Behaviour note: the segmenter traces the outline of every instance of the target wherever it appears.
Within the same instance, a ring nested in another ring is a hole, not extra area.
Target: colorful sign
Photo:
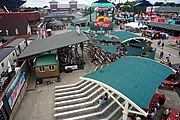
[[[111,22],[107,22],[99,21],[100,22],[96,22],[92,23],[94,24],[94,27],[99,28],[110,28],[111,26]]]
[[[109,22],[99,21],[100,22],[97,21],[95,22],[90,22],[90,29],[95,31],[104,30],[113,30],[114,24],[113,22]]]
[[[26,73],[22,73],[21,69],[18,74],[16,76],[13,82],[9,88],[6,93],[6,96],[8,100],[8,103],[11,109],[12,109],[16,101],[18,96],[25,81],[25,77],[24,74]]]

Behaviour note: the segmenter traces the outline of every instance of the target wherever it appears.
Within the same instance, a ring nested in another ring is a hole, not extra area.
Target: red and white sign
[[[78,68],[78,66],[77,65],[73,65],[71,66],[65,66],[65,69],[71,68],[73,70],[77,70]]]
[[[99,28],[110,28],[111,24],[111,22],[98,21],[100,22],[95,22],[93,23],[94,27]]]

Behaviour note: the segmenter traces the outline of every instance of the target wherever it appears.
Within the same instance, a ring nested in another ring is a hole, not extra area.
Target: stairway
[[[107,119],[107,120],[116,118],[116,119],[121,117],[122,113],[122,109],[120,109],[119,105],[109,96],[108,100],[103,105],[99,105],[98,102],[99,98],[105,94],[105,92],[101,86],[95,83],[89,81],[83,80],[82,80],[78,82],[79,83],[68,85],[60,86],[56,86],[55,89],[55,93],[54,112],[54,118],[57,120],[94,120]],[[111,91],[110,91],[116,99],[117,98],[121,103],[122,99],[120,97]]]

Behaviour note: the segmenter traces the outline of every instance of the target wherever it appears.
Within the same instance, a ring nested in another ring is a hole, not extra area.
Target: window
[[[54,71],[55,69],[56,68],[52,65],[50,66],[49,67],[49,71]]]
[[[45,68],[43,67],[39,67],[39,72],[45,72]]]
[[[1,63],[2,69],[4,67],[4,63]]]

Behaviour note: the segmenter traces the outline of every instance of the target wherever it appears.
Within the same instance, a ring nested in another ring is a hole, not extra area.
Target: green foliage
[[[164,6],[164,3],[162,2],[157,2],[153,5],[156,6]]]
[[[167,6],[175,7],[177,5],[173,2],[167,2],[166,5]]]

